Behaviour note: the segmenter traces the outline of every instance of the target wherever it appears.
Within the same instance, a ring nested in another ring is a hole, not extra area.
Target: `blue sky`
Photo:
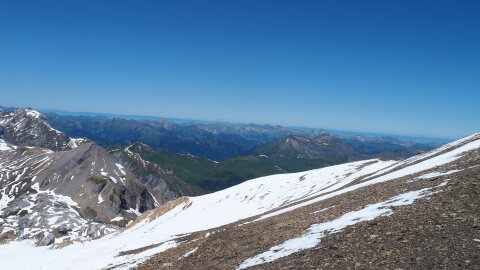
[[[159,116],[207,120],[264,123],[407,135],[454,138],[480,131],[480,15],[480,1],[253,1],[19,1],[0,2],[0,105],[64,110]]]

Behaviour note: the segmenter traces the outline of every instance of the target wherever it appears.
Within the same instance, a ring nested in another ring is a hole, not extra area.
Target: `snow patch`
[[[418,177],[420,179],[428,179],[441,176],[448,175],[454,173],[462,171],[460,170],[450,170],[452,171],[444,172],[434,172],[428,173]]]
[[[13,150],[15,150],[17,147],[4,141],[3,139],[0,139],[0,151]]]
[[[109,178],[112,182],[116,184],[117,183],[117,179],[113,178],[115,177],[110,176]]]
[[[127,175],[126,174],[124,170],[124,168],[121,164],[117,163],[114,165],[116,165],[119,170],[120,170],[123,175]]]
[[[311,214],[315,214],[323,212],[336,207],[337,206],[332,206],[325,208],[309,213]]]
[[[180,260],[189,256],[194,253],[198,250],[198,247],[196,247],[194,248],[183,255],[179,258],[177,259]]]
[[[26,110],[26,115],[32,117],[36,119],[38,119],[41,115],[38,111],[34,110],[26,109],[25,112]]]
[[[131,208],[125,211],[128,211],[126,212],[133,214],[137,216],[139,216],[142,214],[136,209]]]
[[[124,217],[119,216],[117,217],[116,217],[112,219],[111,218],[111,222],[120,221],[124,219]]]

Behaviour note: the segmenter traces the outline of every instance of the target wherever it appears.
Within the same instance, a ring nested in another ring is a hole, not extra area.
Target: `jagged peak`
[[[137,148],[141,149],[143,148],[149,151],[153,151],[153,148],[150,146],[142,142],[134,142],[132,143],[125,148],[131,149],[133,146],[133,148]]]
[[[286,136],[285,136],[283,140],[286,142],[289,142],[290,140],[297,141],[301,141],[306,142],[311,140],[312,139],[304,136],[296,135],[288,135]]]
[[[3,117],[4,117],[25,116],[29,118],[38,119],[42,118],[40,119],[46,120],[46,119],[45,115],[36,110],[35,110],[28,108],[18,108],[20,109],[16,109],[7,111],[0,111],[4,113]]]
[[[41,117],[46,117],[43,114],[35,110],[31,109],[19,109],[22,110],[25,112],[27,116],[32,117],[36,119],[40,118]]]
[[[35,123],[47,126],[51,130],[60,133],[62,132],[52,128],[46,116],[38,111],[27,108],[22,108],[13,110],[0,112],[0,125],[4,125],[13,122],[17,125],[22,120],[30,121],[28,123]]]

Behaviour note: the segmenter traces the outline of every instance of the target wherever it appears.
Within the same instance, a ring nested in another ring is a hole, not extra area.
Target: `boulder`
[[[55,242],[55,238],[54,234],[50,233],[48,234],[41,240],[36,244],[39,246],[47,246],[53,244]]]

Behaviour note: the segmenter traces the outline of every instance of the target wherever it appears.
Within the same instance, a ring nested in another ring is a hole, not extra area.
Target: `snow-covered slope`
[[[469,155],[476,155],[480,147],[480,132],[435,150],[400,162],[371,160],[350,163],[299,173],[269,176],[255,179],[216,193],[190,198],[184,197],[145,213],[123,231],[108,235],[100,239],[82,243],[75,243],[62,249],[50,250],[46,248],[35,248],[32,241],[12,242],[6,245],[0,245],[0,260],[5,261],[7,257],[9,262],[4,269],[100,269],[108,267],[119,269],[126,269],[142,263],[152,255],[169,250],[181,252],[183,246],[194,245],[198,242],[207,245],[212,234],[238,230],[248,230],[266,222],[284,222],[284,217],[341,196],[353,194],[357,197],[385,183],[398,183],[399,187],[374,196],[375,199],[322,223],[309,223],[310,218],[335,208],[347,209],[350,205],[339,205],[345,202],[340,201],[335,205],[305,214],[299,214],[302,218],[296,222],[307,222],[308,229],[285,241],[272,240],[270,247],[252,256],[230,256],[223,267],[242,269],[287,257],[300,251],[310,249],[318,245],[325,235],[339,232],[352,225],[382,216],[392,215],[396,211],[391,208],[405,206],[425,197],[433,197],[449,185],[448,179],[439,183],[423,180],[444,175],[451,177],[471,168],[460,162]],[[160,263],[155,259],[150,265],[155,269],[167,267],[182,268],[174,265],[203,252],[208,252],[197,246],[184,254],[176,253],[178,257],[169,262]],[[29,260],[14,259],[22,256],[20,251],[29,253]],[[260,239],[264,239],[254,229],[247,234]],[[242,244],[228,243],[226,247],[241,249]],[[480,156],[473,156],[473,162],[480,163]],[[281,235],[289,235],[285,230]],[[426,186],[419,187],[419,182]]]

